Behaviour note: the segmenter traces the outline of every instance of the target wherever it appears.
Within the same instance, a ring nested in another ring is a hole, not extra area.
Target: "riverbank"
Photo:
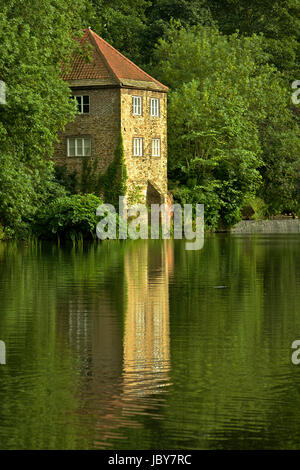
[[[68,240],[75,244],[81,244],[84,240],[91,241],[95,241],[98,239],[92,235],[96,233],[97,219],[93,211],[93,220],[90,220],[88,227],[84,227],[80,218],[76,222],[72,228],[69,223],[69,216],[65,220],[67,227],[63,225],[58,213],[54,211],[58,219],[53,226],[53,221],[45,223],[43,236],[39,233],[33,233],[21,236],[14,236],[10,232],[6,233],[4,229],[0,226],[0,242],[16,240],[30,241],[47,240],[58,240],[59,242]],[[242,220],[233,227],[221,228],[215,231],[207,229],[204,231],[207,233],[225,233],[248,234],[257,234],[262,233],[266,234],[287,233],[295,234],[300,233],[300,219],[295,219],[288,217],[278,218],[259,220]],[[74,216],[72,220],[74,223]],[[149,239],[151,238],[149,232]]]

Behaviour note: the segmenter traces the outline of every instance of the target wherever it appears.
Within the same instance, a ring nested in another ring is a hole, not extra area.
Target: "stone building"
[[[128,178],[127,183],[127,194],[135,193],[148,203],[164,202],[167,192],[167,94],[168,88],[146,73],[106,42],[90,29],[86,29],[80,43],[84,48],[90,43],[90,62],[82,55],[75,56],[68,74],[65,78],[78,102],[79,113],[74,122],[68,124],[55,147],[54,158],[57,164],[64,164],[69,171],[74,171],[81,174],[83,161],[96,162],[96,172],[104,173],[114,157],[114,153],[121,132],[123,137],[125,158]]]

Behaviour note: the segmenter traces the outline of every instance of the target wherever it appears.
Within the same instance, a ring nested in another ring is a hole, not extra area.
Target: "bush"
[[[62,197],[53,202],[46,208],[39,212],[33,227],[34,232],[38,237],[50,239],[55,237],[62,239],[75,241],[83,238],[92,239],[96,238],[96,226],[98,222],[98,218],[96,215],[96,208],[103,203],[101,199],[91,194],[85,195],[74,195]]]
[[[268,208],[265,203],[261,198],[257,197],[253,197],[246,200],[245,201],[243,206],[241,212],[243,219],[248,219],[246,220],[252,219],[256,220],[261,219],[268,217]]]

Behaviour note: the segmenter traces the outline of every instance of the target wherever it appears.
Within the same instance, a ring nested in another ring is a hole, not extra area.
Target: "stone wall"
[[[74,95],[90,95],[90,113],[78,115],[74,122],[67,124],[64,132],[59,135],[60,142],[55,145],[54,159],[59,164],[66,164],[69,171],[76,171],[80,174],[82,170],[82,162],[87,159],[92,162],[96,157],[98,164],[98,172],[104,172],[114,157],[114,153],[118,140],[120,129],[120,90],[116,88],[83,89],[77,88],[72,90]],[[67,137],[74,137],[80,137],[90,136],[92,144],[91,157],[67,157]]]
[[[127,186],[129,194],[132,190],[137,190],[142,196],[144,201],[146,201],[148,181],[152,184],[151,190],[156,189],[161,196],[161,201],[165,199],[167,192],[167,94],[156,91],[120,88],[81,88],[77,87],[72,89],[74,95],[90,95],[90,113],[78,115],[73,123],[67,125],[64,132],[59,135],[60,142],[55,145],[54,159],[59,164],[65,164],[70,172],[75,171],[80,175],[82,170],[82,163],[88,158],[90,162],[97,158],[98,164],[97,171],[103,173],[114,158],[114,153],[118,140],[119,134],[121,129],[124,141],[124,150],[128,176]],[[92,157],[67,157],[67,137],[79,137],[90,136],[92,141]],[[132,95],[143,96],[143,116],[135,116],[132,111]],[[144,143],[144,150],[142,158],[133,156],[133,137],[143,137]],[[154,117],[150,115],[150,98],[160,98],[160,117]],[[161,138],[161,157],[152,157],[152,138]]]
[[[252,233],[266,233],[264,234],[273,233],[300,233],[300,219],[279,219],[277,220],[257,220],[259,221],[251,220],[245,220],[240,222],[234,227],[231,230],[232,233],[239,233],[243,234]]]
[[[136,188],[140,187],[140,191],[145,201],[146,195],[149,180],[160,193],[164,199],[167,192],[167,94],[155,91],[122,88],[121,91],[121,128],[123,136],[125,156],[128,176],[128,181],[127,185],[130,193],[131,188]],[[132,95],[142,96],[143,100],[142,112],[142,116],[133,115],[132,108]],[[133,137],[142,137],[144,145],[143,156],[139,157],[133,156]],[[160,117],[154,117],[150,115],[150,98],[160,98]],[[161,157],[152,157],[152,138],[161,138]]]

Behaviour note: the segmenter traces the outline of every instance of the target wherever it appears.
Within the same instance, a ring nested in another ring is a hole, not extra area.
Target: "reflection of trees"
[[[198,252],[186,252],[183,242],[116,242],[92,245],[82,252],[54,247],[28,248],[12,244],[0,245],[0,337],[7,344],[7,365],[0,369],[0,448],[78,448],[95,447],[128,448],[254,447],[260,444],[295,447],[300,438],[300,366],[292,366],[290,360],[292,340],[300,337],[299,301],[300,257],[298,236],[254,237],[211,236],[206,238],[204,249]],[[213,289],[225,285],[227,289]]]
[[[50,287],[48,281],[52,269],[51,262],[37,250],[13,244],[0,245],[0,330],[4,337],[7,345],[7,365],[1,370],[0,381],[0,449],[52,449],[75,448],[86,443],[85,437],[78,441],[75,430],[79,420],[74,413],[78,405],[74,391],[78,384],[66,342],[59,334],[56,306],[57,287]]]
[[[90,379],[94,375],[105,378],[99,393],[104,390],[109,395],[122,372],[122,306],[123,273],[122,264],[123,248],[119,246],[117,251],[108,250],[106,246],[91,246],[86,250],[59,249],[52,245],[46,245],[42,248],[0,244],[0,329],[7,343],[9,356],[7,366],[1,370],[0,383],[1,418],[0,434],[0,448],[85,448],[92,436],[81,433],[82,420],[81,409],[86,408],[85,426],[89,425],[89,413],[85,398],[81,393],[84,389],[89,391],[89,399],[98,393]],[[113,271],[120,269],[122,273],[116,286]],[[5,428],[5,436],[1,434]]]
[[[293,339],[300,336],[299,300],[300,290],[296,288],[300,278],[299,237],[218,237],[207,237],[204,249],[191,255],[184,250],[180,243],[175,244],[175,264],[173,281],[170,287],[170,311],[176,312],[171,325],[171,338],[177,338],[172,348],[172,370],[171,381],[177,385],[169,399],[165,420],[168,424],[164,432],[174,436],[174,447],[221,448],[273,446],[291,439],[291,429],[295,437],[300,435],[299,421],[300,415],[300,395],[294,391],[300,386],[300,378],[290,360],[290,346]],[[224,284],[227,289],[213,289]]]

